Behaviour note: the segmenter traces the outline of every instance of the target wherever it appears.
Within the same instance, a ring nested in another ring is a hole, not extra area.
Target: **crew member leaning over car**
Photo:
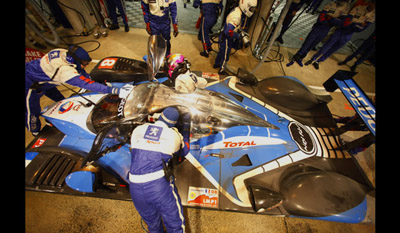
[[[131,165],[129,175],[130,187],[130,192],[134,206],[148,226],[149,232],[159,233],[164,232],[162,222],[168,232],[180,233],[185,232],[185,220],[180,197],[175,186],[173,175],[166,168],[173,158],[185,157],[189,153],[190,135],[190,113],[184,113],[180,116],[178,110],[174,107],[167,107],[162,113],[158,120],[154,123],[147,123],[139,126],[134,129],[131,136]]]
[[[132,91],[133,86],[128,84],[120,88],[112,87],[98,83],[92,80],[88,73],[84,70],[91,60],[87,51],[76,45],[72,45],[68,50],[64,49],[56,49],[52,50],[39,59],[26,63],[25,76],[25,92],[26,104],[25,121],[27,129],[35,136],[38,134],[41,128],[39,117],[41,111],[40,104],[40,98],[45,95],[54,101],[59,101],[65,98],[58,90],[56,86],[64,83],[96,92],[118,94],[120,98],[124,98]]]

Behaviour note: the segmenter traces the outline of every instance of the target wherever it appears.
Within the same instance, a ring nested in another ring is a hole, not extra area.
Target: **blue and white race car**
[[[49,123],[26,149],[26,190],[32,190],[126,200],[130,200],[128,185],[128,174],[131,161],[129,148],[130,134],[137,125],[154,121],[166,107],[175,106],[182,112],[191,112],[190,153],[182,160],[176,160],[171,164],[183,205],[214,209],[284,216],[300,217],[352,223],[371,221],[368,213],[374,202],[374,189],[350,153],[342,149],[340,140],[333,132],[337,127],[327,106],[332,97],[327,93],[311,89],[293,77],[281,76],[267,78],[260,81],[243,70],[239,70],[237,76],[229,76],[219,80],[210,79],[207,87],[188,94],[180,93],[161,82],[144,82],[137,85],[125,100],[111,94],[87,93],[72,96],[49,106],[43,110],[42,115]],[[95,67],[97,73],[100,65],[106,58]],[[117,62],[127,58],[113,58]]]

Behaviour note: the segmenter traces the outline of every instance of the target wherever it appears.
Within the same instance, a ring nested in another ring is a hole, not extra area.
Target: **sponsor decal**
[[[149,140],[158,141],[160,140],[160,138],[163,128],[158,126],[150,125],[147,129],[145,133],[144,138]]]
[[[75,111],[79,111],[79,110],[81,106],[79,103],[78,105],[74,105],[72,109]]]
[[[33,145],[31,148],[35,148],[39,147],[43,145],[47,139],[48,138],[39,138]]]
[[[235,148],[240,148],[257,146],[272,145],[280,144],[284,144],[287,143],[283,140],[278,138],[265,137],[257,136],[238,136],[234,137],[228,138],[222,141],[219,141],[209,145],[203,147],[203,149],[216,149]]]
[[[60,56],[60,51],[58,50],[54,51],[48,53],[48,58],[50,62],[53,58],[54,59],[59,58]]]
[[[365,96],[354,87],[347,88],[345,87],[341,87],[343,92],[348,99],[354,107],[354,108],[361,117],[373,134],[375,135],[375,113],[376,115],[375,109],[371,102],[370,102],[366,96]]]
[[[56,111],[57,108],[58,110],[59,105],[63,102],[59,101],[61,102],[57,102],[54,107],[50,108],[51,110],[50,111],[47,109],[45,109],[46,112],[49,111],[48,115],[52,115],[54,111]]]
[[[219,79],[219,75],[217,73],[207,72],[202,72],[202,77],[205,78],[214,79],[218,80]]]
[[[105,59],[104,59],[98,67],[98,69],[112,69],[118,59],[119,58],[107,58]]]
[[[188,205],[197,206],[210,207],[214,208],[218,208],[218,191],[217,189],[213,189],[198,187],[189,186],[188,201]]]
[[[251,141],[235,142],[226,141],[222,143],[225,145],[225,148],[230,147],[238,147],[250,146],[254,146],[258,145],[254,142],[256,141]]]
[[[73,105],[73,102],[71,101],[69,101],[61,105],[58,112],[59,114],[63,114],[67,112],[72,109]]]
[[[302,125],[298,123],[294,122],[291,122],[288,127],[289,129],[290,134],[292,138],[296,143],[300,150],[309,155],[315,153],[316,149],[314,141],[308,130]]]
[[[126,99],[124,98],[120,101],[117,111],[117,116],[121,118],[125,117],[124,116],[123,112],[125,104],[126,104]]]

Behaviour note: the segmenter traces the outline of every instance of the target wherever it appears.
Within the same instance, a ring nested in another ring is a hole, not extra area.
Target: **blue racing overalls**
[[[166,56],[170,55],[171,46],[170,41],[171,37],[170,33],[171,29],[171,23],[170,16],[173,24],[178,24],[177,11],[177,6],[175,0],[141,0],[141,6],[143,13],[145,24],[150,23],[151,35],[160,35],[166,40],[167,44],[167,49]]]
[[[118,20],[116,12],[116,8],[118,8],[119,12],[121,15],[122,20],[124,24],[124,25],[128,25],[128,19],[123,5],[122,0],[107,0],[107,4],[108,12],[112,21],[113,24],[118,25]]]
[[[350,7],[348,3],[343,3],[342,5],[338,5],[336,2],[332,1],[332,2],[328,3],[321,12],[316,22],[313,26],[311,31],[310,31],[301,47],[296,54],[301,59],[305,57],[312,48],[313,48],[326,37],[331,28],[335,26],[338,27],[342,26],[344,21],[344,17],[349,13]]]
[[[175,127],[170,128],[163,122],[159,120],[153,124],[149,123],[139,126],[132,132],[131,139],[131,166],[129,174],[130,187],[130,192],[135,208],[146,223],[150,232],[164,232],[161,218],[168,232],[185,232],[185,220],[181,203],[180,197],[175,186],[173,179],[166,179],[163,167],[163,162],[167,163],[171,159],[173,155],[178,153],[178,156],[185,156],[188,152],[189,144],[184,142],[184,138],[189,138],[182,136]]]
[[[224,69],[228,60],[229,60],[230,51],[234,44],[234,41],[240,37],[238,30],[243,23],[246,16],[242,12],[238,6],[231,11],[228,15],[223,30],[220,34],[219,41],[219,51],[215,61],[214,68],[219,67],[222,69]]]
[[[360,32],[366,29],[371,23],[375,21],[375,10],[369,11],[367,9],[368,6],[364,5],[358,5],[360,6],[353,7],[343,25],[343,26],[337,29],[330,38],[322,47],[311,59],[313,61],[320,57],[316,62],[321,62],[325,60],[332,54],[338,50],[350,40],[354,32]]]
[[[193,5],[196,9],[201,3],[201,11],[202,15],[201,22],[201,26],[199,32],[199,33],[203,46],[203,50],[207,55],[210,50],[211,52],[211,46],[212,44],[210,39],[210,35],[209,35],[212,28],[216,23],[219,15],[219,12],[221,12],[223,8],[222,1],[220,0],[195,0],[193,4]]]

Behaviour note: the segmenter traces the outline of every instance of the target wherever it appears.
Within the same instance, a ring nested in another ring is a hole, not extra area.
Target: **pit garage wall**
[[[255,45],[262,29],[264,27],[264,23],[262,19],[260,18],[264,18],[266,21],[270,15],[270,11],[275,1],[283,1],[281,0],[258,0],[258,7],[257,12],[254,13],[251,23],[250,23],[248,32],[251,37],[251,48],[254,48]],[[280,4],[285,4],[286,2],[286,1],[282,3]]]

